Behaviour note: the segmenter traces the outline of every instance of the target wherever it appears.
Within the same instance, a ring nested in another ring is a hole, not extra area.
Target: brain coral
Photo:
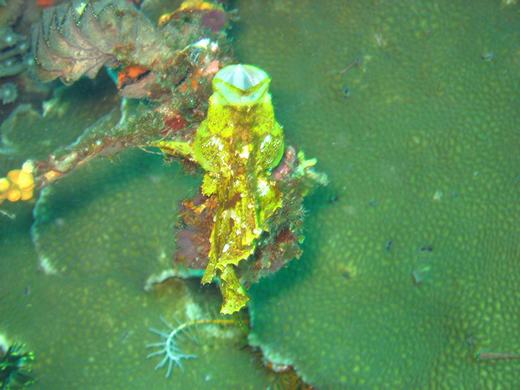
[[[308,204],[310,210],[303,258],[252,289],[251,315],[254,328],[249,340],[275,362],[293,363],[304,379],[320,388],[514,388],[520,387],[520,300],[518,262],[520,255],[519,152],[520,38],[518,6],[481,1],[466,3],[440,0],[432,2],[330,1],[317,3],[309,0],[276,2],[241,1],[241,22],[237,35],[239,59],[259,65],[272,75],[274,100],[289,143],[301,146],[306,152],[319,158],[321,169],[329,174],[331,185]],[[515,355],[488,355],[488,351]]]

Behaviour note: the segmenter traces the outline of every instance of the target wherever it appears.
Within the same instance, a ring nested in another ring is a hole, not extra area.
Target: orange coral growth
[[[44,8],[50,7],[55,5],[55,0],[36,0],[36,3],[39,7]]]
[[[217,60],[213,60],[204,67],[196,68],[193,72],[190,78],[186,80],[178,87],[179,91],[185,93],[189,91],[197,92],[200,88],[202,83],[210,81],[214,74],[220,70],[221,63]]]
[[[146,68],[138,65],[130,65],[122,69],[118,74],[118,88],[122,88],[126,85],[138,80],[138,79],[150,71]]]

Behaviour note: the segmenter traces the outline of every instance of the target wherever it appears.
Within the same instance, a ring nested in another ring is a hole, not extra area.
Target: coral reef
[[[159,138],[170,138],[185,139],[192,137],[198,125],[204,118],[208,98],[211,92],[210,81],[214,74],[230,60],[228,44],[222,31],[216,32],[202,22],[203,12],[194,13],[190,11],[181,18],[174,18],[159,29],[155,28],[143,13],[124,1],[82,2],[80,7],[74,7],[75,3],[65,4],[44,11],[41,24],[33,31],[33,47],[39,74],[45,79],[60,78],[66,82],[72,82],[84,75],[94,77],[103,65],[118,66],[119,72],[117,76],[120,95],[125,97],[146,98],[147,102],[130,103],[122,101],[126,109],[121,121],[109,128],[105,125],[89,129],[72,144],[54,151],[47,160],[36,163],[40,174],[35,180],[42,186],[62,177],[76,168],[98,155],[113,155],[128,147],[142,147]],[[223,8],[211,9],[223,13]]]
[[[97,159],[46,189],[34,209],[33,242],[28,234],[33,214],[25,214],[18,204],[14,204],[17,215],[15,220],[0,224],[0,243],[2,250],[0,281],[2,288],[2,307],[10,312],[1,319],[2,327],[28,341],[37,354],[39,363],[34,372],[40,388],[114,388],[130,383],[137,388],[151,387],[155,389],[216,388],[240,388],[245,382],[256,388],[266,388],[275,376],[263,370],[260,360],[252,359],[248,350],[242,348],[247,342],[243,332],[237,332],[233,326],[220,337],[209,335],[207,327],[197,332],[198,342],[180,341],[186,353],[197,355],[184,369],[172,372],[173,380],[164,380],[165,372],[154,371],[157,361],[148,358],[146,344],[155,341],[147,328],[158,326],[160,315],[173,324],[177,318],[189,321],[214,317],[222,301],[216,288],[199,288],[198,282],[173,279],[153,286],[146,294],[142,288],[147,275],[171,268],[171,255],[176,249],[171,233],[177,216],[177,204],[192,194],[199,183],[197,179],[186,174],[178,164],[165,165],[160,156],[129,150],[119,154],[117,160]],[[41,321],[47,325],[34,332],[34,321]],[[70,118],[71,113],[67,110],[65,117]],[[38,266],[43,272],[34,271]]]
[[[0,26],[4,27],[13,25],[23,16],[24,9],[27,5],[25,0],[12,0],[10,1],[6,1],[4,5],[0,4]]]
[[[269,8],[261,1],[240,1],[241,31],[237,37],[237,55],[268,70],[273,78],[277,112],[288,140],[319,159],[321,168],[329,174],[331,185],[310,198],[306,205],[310,211],[305,222],[306,240],[302,258],[251,288],[252,341],[274,362],[293,365],[302,378],[319,388],[519,388],[519,360],[508,359],[477,360],[478,351],[518,354],[520,350],[520,323],[515,320],[520,309],[517,268],[520,207],[518,200],[519,140],[516,129],[520,119],[519,96],[520,33],[511,26],[520,23],[517,6],[501,8],[499,2],[478,1],[469,9],[464,4],[447,1],[393,3],[373,1],[334,1],[319,3],[308,0],[272,2]],[[486,52],[496,53],[493,63],[480,57]],[[422,284],[413,282],[414,270],[422,279]]]
[[[16,75],[20,73],[26,69],[28,64],[28,59],[25,57],[29,49],[29,45],[25,37],[17,33],[15,33],[11,27],[0,27],[0,78],[3,78]]]
[[[163,68],[146,68],[139,64],[119,64],[120,58],[114,57],[121,67],[118,77],[120,90],[139,83],[143,74],[155,74],[158,81],[172,82],[169,98],[165,100],[166,93],[162,92],[157,95],[146,95],[155,105],[124,100],[120,110],[121,117],[116,123],[118,112],[111,112],[97,121],[72,144],[51,154],[49,159],[35,162],[35,181],[40,189],[53,182],[99,155],[113,155],[131,146],[159,146],[169,154],[172,144],[194,146],[193,160],[207,168],[208,163],[214,164],[201,145],[208,143],[204,133],[218,130],[206,124],[212,122],[211,118],[200,127],[202,131],[194,131],[198,118],[204,115],[208,87],[213,76],[225,62],[225,51],[220,50],[219,44],[208,39],[200,39],[196,42],[168,52],[178,59]],[[260,181],[252,186],[248,184],[247,175],[243,174],[240,190],[250,194],[246,199],[250,213],[243,207],[236,210],[248,221],[257,214],[259,219],[251,230],[252,238],[248,244],[250,253],[237,259],[242,260],[254,252],[254,242],[264,230],[268,230],[266,220],[280,207],[281,197],[275,195],[272,207],[269,202],[271,192],[276,195],[277,191],[272,180],[268,178],[270,171],[281,159],[283,150],[283,138],[280,127],[274,120],[273,110],[267,88],[269,80],[264,72],[251,67],[237,66],[223,69],[221,76],[215,79],[215,85],[221,85],[212,97],[212,108],[215,118],[223,113],[229,116],[230,112],[224,103],[243,108],[243,113],[237,116],[236,131],[241,131],[245,142],[239,150],[229,144],[229,159],[241,158],[247,160],[249,154],[255,157],[253,169]],[[66,82],[73,81],[81,75],[94,76],[98,69],[89,66],[98,63],[93,61],[85,68],[80,64],[76,67],[75,62],[82,55],[74,56],[72,52],[66,52],[74,45],[64,46],[63,58],[54,57],[57,73],[49,74],[50,59],[57,55],[58,42],[71,41],[65,27],[77,23],[81,31],[75,36],[85,38],[97,30],[91,26],[104,20],[120,20],[124,25],[126,13],[112,13],[109,7],[90,11],[90,19],[60,19],[58,14],[71,13],[70,7],[61,6],[45,12],[42,24],[35,33],[35,51],[43,77],[62,77]],[[76,254],[72,257],[66,254],[69,249],[47,237],[56,228],[61,229],[65,219],[50,217],[57,211],[48,206],[58,185],[44,188],[38,200],[35,214],[37,221],[32,231],[39,257],[40,268],[48,275],[60,274],[71,277],[89,274],[95,275],[102,274],[108,264],[98,261],[78,261]],[[241,289],[239,280],[228,267],[219,274],[221,281],[228,284],[223,290],[226,296]],[[156,261],[149,262],[148,271],[141,269],[141,274],[153,274],[165,268],[166,253],[172,253],[165,241]],[[166,354],[159,366],[167,365],[169,375],[174,366],[180,363],[181,351],[168,348],[158,352]],[[6,199],[13,201],[17,199],[11,194],[21,188],[13,173],[4,178]],[[202,10],[190,8],[179,11],[189,13],[191,21],[193,13],[202,20],[202,27],[206,24],[209,34],[215,34],[215,24],[203,18]],[[218,205],[225,213],[228,207],[225,188],[221,187],[214,195]],[[262,119],[257,128],[248,128],[247,108],[253,108],[258,119]],[[226,323],[232,320],[197,320],[187,323],[186,327],[205,324]],[[185,72],[181,82],[173,82],[165,76],[173,74],[168,70],[175,65],[175,72]],[[136,218],[136,223],[148,225],[144,221],[156,214],[144,209],[145,214]],[[203,188],[204,196],[214,196],[211,184],[205,179]],[[170,347],[178,334],[174,329],[164,337]],[[221,185],[217,170],[211,170],[210,179],[214,185]],[[238,96],[232,89],[239,87],[251,93],[248,98]],[[20,152],[19,143],[4,139],[4,144],[12,146],[13,153]],[[225,304],[235,305],[227,313],[237,311],[243,304],[226,299]],[[162,229],[155,233],[149,230],[155,241],[169,229]],[[233,69],[254,71],[258,74],[234,74]],[[255,193],[257,186],[267,187],[272,186],[271,190]],[[221,241],[227,239],[228,228],[219,233]],[[157,196],[158,191],[149,185],[144,185],[145,191],[152,191]],[[177,19],[176,13],[164,26],[173,25]],[[168,187],[159,182],[155,184],[163,186],[161,193],[167,194]],[[116,195],[114,205],[123,205]],[[243,77],[239,85],[235,85],[238,76]],[[178,192],[179,182],[171,183]],[[82,229],[74,229],[70,231],[75,235]],[[110,241],[110,252],[116,248]],[[84,72],[86,68],[93,69],[92,73]],[[143,17],[138,13],[134,13],[135,18]],[[292,195],[303,197],[304,192]],[[18,114],[13,116],[12,122],[16,121]],[[145,23],[138,18],[136,24]],[[112,211],[103,213],[106,218]],[[210,11],[221,10],[215,6]],[[186,61],[186,66],[182,66],[180,61]],[[248,155],[240,157],[235,152]],[[104,202],[103,207],[113,207]],[[135,171],[131,171],[131,177],[135,177]],[[70,55],[67,63],[65,53]],[[160,203],[155,200],[154,208]],[[64,239],[61,231],[59,240]],[[246,165],[233,167],[241,169]],[[164,210],[157,208],[161,215]],[[115,215],[125,215],[119,211]],[[214,256],[213,261],[221,260]],[[31,183],[31,195],[34,188]],[[109,60],[108,65],[115,65]]]
[[[247,1],[237,2],[242,15],[235,42],[239,59],[262,66],[272,77],[278,120],[283,123],[286,140],[320,159],[320,167],[329,173],[331,185],[306,199],[304,256],[251,288],[252,343],[260,347],[273,367],[291,367],[317,388],[517,388],[520,344],[518,278],[518,169],[520,165],[515,124],[520,120],[518,108],[519,18],[515,4],[477,1],[470,7],[451,1],[393,3],[374,1],[329,2],[293,1]],[[180,388],[265,388],[277,380],[262,370],[248,352],[236,347],[245,341],[239,338],[215,340],[215,344],[189,344],[189,353],[198,355],[168,381],[152,369],[157,362],[146,359],[147,328],[156,324],[159,316],[183,318],[192,301],[205,302],[217,311],[221,301],[217,290],[174,278],[153,286],[150,294],[142,294],[143,274],[158,273],[170,266],[170,254],[179,249],[195,263],[200,244],[185,238],[208,236],[210,228],[182,229],[176,247],[170,235],[178,212],[174,204],[193,195],[198,179],[186,176],[175,163],[164,167],[160,157],[124,150],[115,160],[95,159],[46,189],[37,206],[33,231],[37,254],[27,233],[32,221],[29,209],[18,203],[8,205],[17,218],[0,223],[2,307],[10,311],[1,324],[19,333],[38,354],[42,388],[116,388],[131,381],[133,387]],[[20,112],[2,127],[10,154],[0,154],[1,173],[21,166],[28,156],[39,155],[38,161],[82,134],[70,118],[81,118],[81,126],[89,126],[103,115],[100,101],[74,100],[49,111],[62,129],[28,111]],[[156,110],[156,126],[147,130],[173,140],[190,140],[204,115],[174,105]],[[286,148],[285,161],[272,175],[284,175],[297,160],[298,152]],[[184,204],[183,218],[197,218],[202,196]],[[36,263],[53,265],[59,273],[50,277],[33,271]],[[282,250],[286,233],[282,229],[279,242],[260,257],[267,263],[271,251]],[[109,102],[115,113],[107,127],[115,128],[121,111],[116,100]],[[92,137],[82,148],[100,139],[101,123]],[[74,137],[63,140],[67,119]],[[202,220],[211,221],[211,212],[201,211]],[[188,103],[182,94],[175,94],[175,102]],[[107,142],[107,154],[119,144]],[[47,324],[34,333],[34,323]],[[92,110],[89,122],[81,113]],[[255,263],[249,259],[239,266]]]
[[[23,165],[23,157],[36,161],[47,159],[50,154],[65,145],[74,143],[87,129],[94,128],[102,123],[108,126],[116,126],[120,116],[120,100],[115,89],[107,76],[99,79],[99,83],[93,83],[86,80],[82,80],[72,87],[67,88],[63,87],[56,88],[52,97],[43,104],[43,113],[41,113],[28,104],[19,104],[9,117],[3,121],[0,127],[1,140],[0,147],[0,157],[10,160],[4,175],[8,170],[19,168]],[[35,176],[35,187],[39,188],[38,178]],[[75,119],[71,122],[69,115]],[[98,104],[101,100],[104,104]]]
[[[135,97],[147,97],[158,102],[154,110],[142,104],[128,110],[119,122],[109,130],[104,121],[89,129],[72,145],[52,153],[46,161],[36,162],[36,182],[40,188],[53,182],[99,155],[112,155],[132,146],[158,146],[165,154],[177,155],[201,165],[208,172],[205,176],[201,192],[208,199],[199,207],[215,206],[211,231],[208,237],[192,239],[209,242],[208,260],[202,282],[207,285],[218,275],[224,302],[221,311],[228,314],[239,311],[249,300],[234,268],[253,254],[262,233],[265,246],[279,245],[278,250],[269,252],[264,261],[256,262],[257,269],[266,273],[275,271],[294,256],[298,257],[300,253],[297,242],[302,240],[301,233],[289,229],[298,222],[286,222],[284,215],[303,216],[287,210],[276,219],[285,230],[277,230],[274,239],[267,232],[277,229],[268,221],[282,205],[282,196],[270,172],[282,159],[284,147],[282,127],[276,122],[268,88],[270,80],[264,71],[249,65],[226,66],[213,76],[224,62],[219,45],[208,38],[193,41],[195,32],[215,35],[220,30],[203,17],[210,12],[224,12],[221,7],[201,1],[183,3],[177,11],[162,16],[159,21],[162,30],[155,29],[144,15],[126,2],[97,2],[74,2],[45,10],[40,24],[33,32],[33,49],[41,78],[47,81],[59,77],[66,83],[72,83],[82,76],[94,77],[102,66],[121,67],[118,76],[118,87]],[[208,117],[193,131],[198,120],[184,120],[190,111],[199,115],[205,104],[206,86],[212,78],[214,92],[209,99]],[[308,189],[296,184],[293,189],[302,188],[301,192],[289,190],[285,204],[301,209],[301,201]],[[3,198],[12,201],[31,199],[34,184],[29,195],[19,197],[7,177]],[[172,29],[183,14],[189,15],[189,22],[182,20],[184,28],[182,34]],[[305,181],[307,171],[300,170],[306,174],[291,176],[292,181]],[[151,92],[160,88],[164,89],[170,83],[169,95]],[[175,102],[186,95],[191,107],[183,107],[183,101]],[[164,133],[162,122],[174,131]],[[189,126],[191,131],[182,134],[178,131]],[[175,115],[171,119],[171,111],[173,102]],[[150,83],[141,84],[142,80],[150,78]],[[223,29],[226,23],[217,24]]]

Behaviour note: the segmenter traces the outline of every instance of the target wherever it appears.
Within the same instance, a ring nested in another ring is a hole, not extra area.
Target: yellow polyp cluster
[[[21,169],[16,169],[9,171],[6,177],[0,178],[0,204],[5,200],[12,202],[27,201],[32,199],[34,195],[35,182],[33,173],[34,171],[34,166],[31,161],[27,161],[23,165]]]

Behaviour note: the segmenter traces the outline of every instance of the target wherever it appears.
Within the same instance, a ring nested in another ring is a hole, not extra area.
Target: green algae
[[[424,2],[337,1],[323,2],[301,1],[272,2],[240,1],[241,22],[237,28],[237,54],[241,60],[261,66],[273,77],[272,94],[289,143],[298,145],[320,160],[320,168],[330,175],[330,189],[315,196],[309,207],[303,258],[251,289],[251,310],[253,327],[250,342],[261,347],[267,357],[280,363],[293,364],[306,381],[320,388],[429,388],[513,388],[519,386],[520,363],[516,360],[477,361],[479,351],[520,352],[519,323],[514,319],[520,308],[516,266],[520,251],[518,243],[520,218],[518,171],[520,160],[517,132],[520,71],[518,7],[492,2]]]

